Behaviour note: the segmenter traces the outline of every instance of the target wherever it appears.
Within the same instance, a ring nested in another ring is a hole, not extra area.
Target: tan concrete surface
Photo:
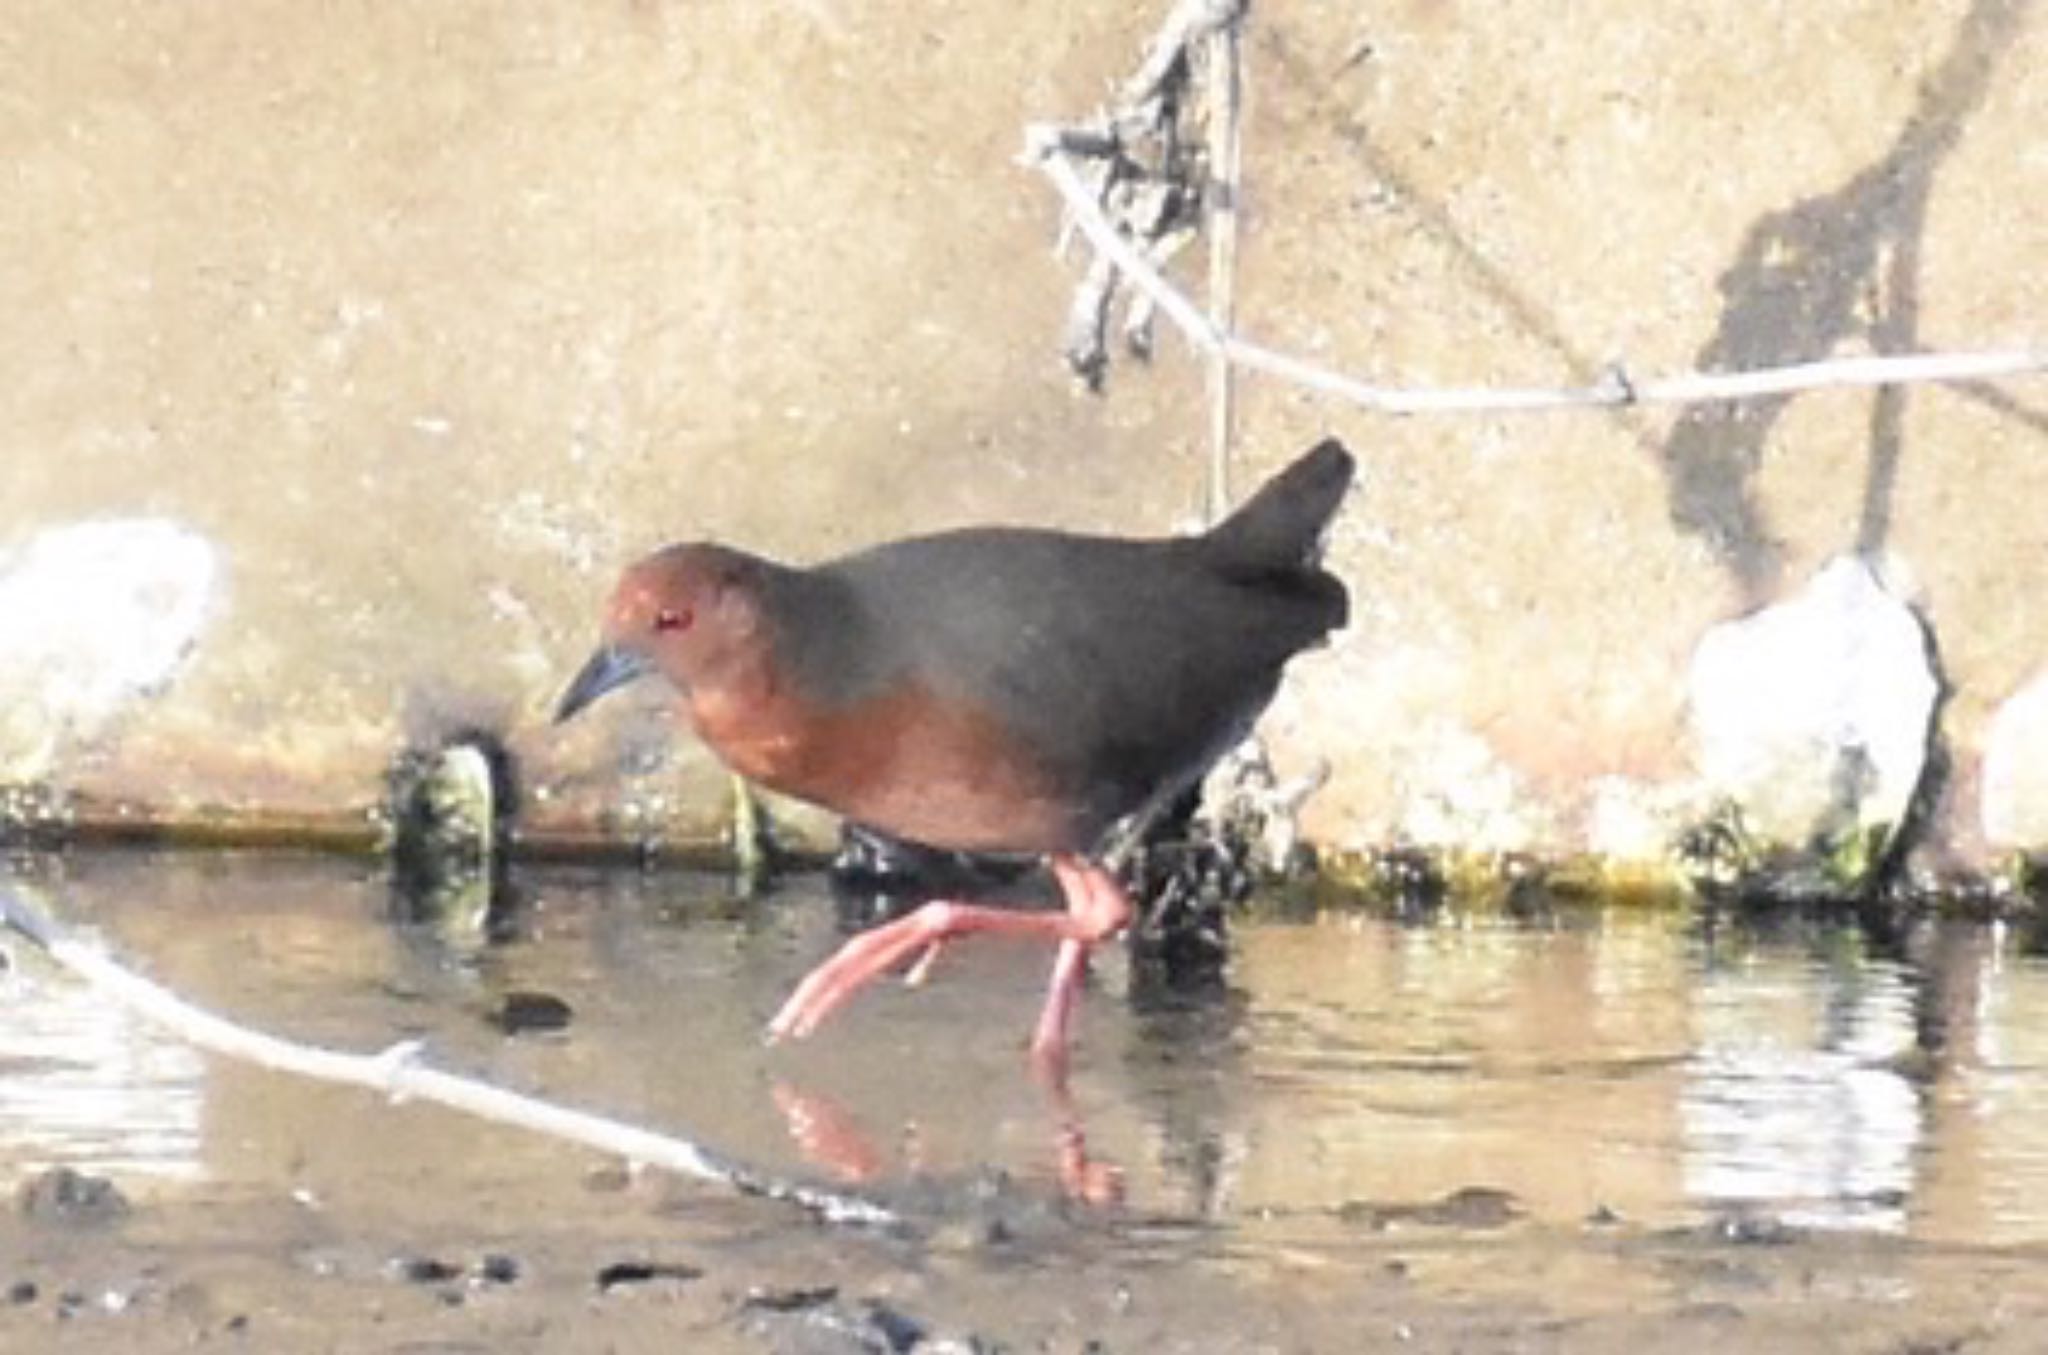
[[[360,814],[401,745],[469,722],[501,731],[521,759],[537,824],[637,814],[681,830],[724,812],[704,754],[664,729],[652,690],[557,735],[544,713],[585,649],[611,571],[643,546],[710,535],[805,559],[892,534],[992,518],[1103,529],[1169,530],[1200,502],[1201,370],[1174,340],[1152,370],[1119,366],[1101,399],[1072,391],[1055,352],[1075,267],[1050,258],[1055,200],[1014,158],[1026,121],[1081,117],[1131,65],[1158,12],[1107,3],[925,7],[824,0],[718,5],[163,6],[105,0],[0,11],[0,391],[0,551],[81,518],[167,516],[215,544],[225,579],[208,624],[170,687],[44,759],[0,774],[159,809]],[[1637,373],[1767,365],[1846,351],[2042,343],[2048,306],[2048,23],[2028,1],[1598,6],[1260,5],[1250,28],[1241,322],[1253,337],[1393,384],[1566,384],[1621,358]],[[1241,482],[1327,431],[1345,436],[1365,463],[1333,557],[1356,591],[1356,623],[1332,650],[1302,663],[1272,722],[1283,771],[1327,756],[1336,775],[1310,812],[1315,837],[1352,846],[1405,838],[1551,850],[1655,842],[1695,800],[1683,714],[1686,657],[1708,625],[1788,592],[1841,551],[1880,548],[1915,586],[1947,671],[1957,844],[1975,849],[1974,760],[1996,706],[2048,661],[2048,612],[2035,601],[2047,559],[2048,383],[1838,395],[1729,410],[1385,421],[1257,378],[1244,382]]]

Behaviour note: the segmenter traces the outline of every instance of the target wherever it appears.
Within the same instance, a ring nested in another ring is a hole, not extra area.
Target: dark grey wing
[[[826,567],[862,599],[877,638],[940,694],[986,709],[1069,795],[1093,832],[1188,782],[1240,737],[1270,698],[1286,660],[1343,620],[1343,590],[1319,570],[1229,569],[1198,541],[1139,541],[1000,529],[959,532],[887,545]]]

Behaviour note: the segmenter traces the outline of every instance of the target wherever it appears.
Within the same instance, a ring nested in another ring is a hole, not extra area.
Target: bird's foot
[[[805,978],[767,1026],[769,1041],[806,1037],[864,986],[914,956],[919,957],[911,977],[920,979],[939,949],[952,937],[982,932],[1045,940],[1060,944],[1051,986],[1031,1045],[1036,1059],[1063,1059],[1088,949],[1127,926],[1132,910],[1128,898],[1107,871],[1077,856],[1053,857],[1051,866],[1067,901],[1063,913],[1023,913],[956,902],[931,902],[905,917],[855,936]]]

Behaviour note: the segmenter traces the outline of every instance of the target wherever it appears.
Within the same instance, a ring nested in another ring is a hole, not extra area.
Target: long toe
[[[931,949],[952,930],[954,907],[943,903],[928,904],[908,916],[850,939],[804,978],[768,1025],[769,1041],[806,1037],[864,986],[912,956]]]

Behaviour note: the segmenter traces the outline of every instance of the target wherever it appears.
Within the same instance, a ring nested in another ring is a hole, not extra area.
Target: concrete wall
[[[1120,365],[1102,398],[1075,393],[1055,352],[1076,266],[1050,257],[1057,203],[1015,156],[1025,121],[1084,115],[1130,67],[1159,13],[1105,2],[930,7],[815,0],[760,4],[159,5],[15,3],[0,14],[0,142],[12,179],[0,202],[1,430],[0,781],[154,815],[360,821],[399,748],[468,724],[500,732],[519,759],[535,826],[686,834],[723,813],[720,781],[647,690],[558,733],[545,710],[584,651],[615,567],[656,541],[710,535],[805,559],[893,534],[994,518],[1086,528],[1166,531],[1198,505],[1205,424],[1200,366],[1173,340],[1151,369]],[[1258,339],[1392,384],[1569,384],[1622,357],[1636,373],[1758,366],[1846,351],[2041,343],[2048,306],[2048,21],[2027,1],[1599,6],[1260,6],[1250,28],[1241,322]],[[1938,722],[1956,764],[1944,830],[1961,852],[1983,858],[1978,766],[1998,709],[2048,665],[2041,496],[2048,491],[2048,383],[1814,395],[1746,408],[1391,421],[1251,378],[1240,418],[1243,483],[1330,431],[1364,460],[1332,557],[1356,591],[1356,625],[1301,665],[1271,724],[1282,771],[1332,761],[1308,828],[1325,842],[1648,851],[1719,800],[1687,717],[1692,652],[1713,625],[1796,593],[1832,558],[1861,550],[1932,629],[1949,695]],[[2007,831],[2048,843],[2048,797],[2019,773]]]

